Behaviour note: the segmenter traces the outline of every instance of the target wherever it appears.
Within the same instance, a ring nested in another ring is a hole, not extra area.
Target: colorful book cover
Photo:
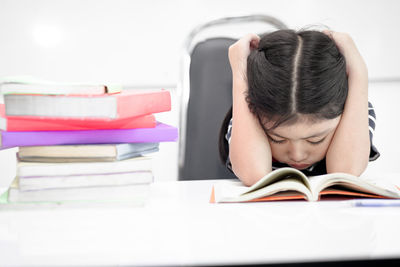
[[[0,147],[1,149],[24,146],[45,146],[52,145],[75,144],[83,144],[128,143],[157,142],[172,142],[177,140],[178,134],[178,129],[173,126],[158,122],[155,128],[122,129],[96,130],[59,131],[44,131],[16,132],[0,131]]]

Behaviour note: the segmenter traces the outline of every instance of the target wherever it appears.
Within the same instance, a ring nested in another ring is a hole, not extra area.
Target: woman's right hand
[[[229,47],[229,59],[232,71],[233,79],[240,79],[247,82],[246,74],[247,72],[247,59],[252,49],[257,49],[259,44],[260,38],[257,34],[247,34]]]

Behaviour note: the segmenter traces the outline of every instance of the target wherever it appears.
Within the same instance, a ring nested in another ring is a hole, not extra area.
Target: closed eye
[[[321,140],[315,141],[311,141],[307,140],[307,142],[313,145],[317,145],[323,142],[326,138],[327,137],[322,138]]]
[[[286,140],[285,139],[279,140],[274,139],[269,135],[267,133],[267,137],[274,143],[278,144],[282,144],[286,142]]]

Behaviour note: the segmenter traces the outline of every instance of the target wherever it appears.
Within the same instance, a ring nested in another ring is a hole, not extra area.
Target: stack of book
[[[19,147],[17,155],[17,175],[8,191],[8,202],[59,202],[94,201],[98,202],[125,201],[144,202],[148,193],[148,188],[153,179],[151,162],[153,153],[158,151],[160,142],[177,141],[178,128],[156,121],[154,113],[169,111],[171,107],[171,98],[168,90],[121,90],[115,87],[96,85],[7,82],[0,84],[0,149]]]

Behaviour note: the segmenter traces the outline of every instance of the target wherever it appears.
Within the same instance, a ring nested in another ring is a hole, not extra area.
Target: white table
[[[214,181],[191,181],[189,182],[159,182],[152,185],[150,202],[144,207],[115,206],[86,208],[4,209],[0,210],[0,265],[137,265],[189,265],[299,262],[364,259],[400,258],[400,208],[359,208],[343,202],[292,202],[225,204],[208,204],[211,187]]]

